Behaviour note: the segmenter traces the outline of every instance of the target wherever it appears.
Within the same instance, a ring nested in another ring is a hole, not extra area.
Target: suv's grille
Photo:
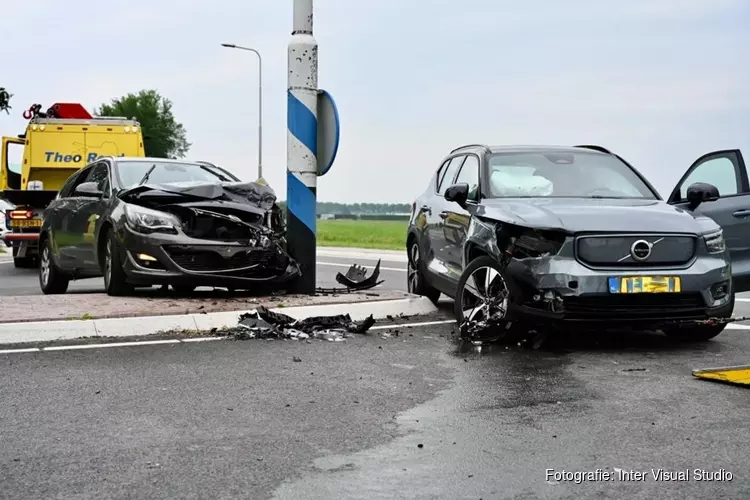
[[[565,297],[563,303],[567,318],[571,319],[604,320],[625,320],[697,318],[705,317],[705,303],[700,293],[652,293],[647,294],[619,294]]]
[[[256,272],[260,274],[270,267],[275,269],[278,264],[277,254],[274,248],[262,249],[255,249],[248,253],[241,251],[225,256],[214,250],[169,245],[164,248],[172,260],[180,267],[188,271],[201,272],[225,272],[257,265]]]
[[[697,238],[689,235],[619,235],[595,236],[579,236],[576,241],[576,256],[582,263],[596,267],[630,267],[679,266],[687,263],[694,257]],[[631,254],[631,248],[639,239],[651,243],[651,251],[649,256],[642,261],[635,260]]]

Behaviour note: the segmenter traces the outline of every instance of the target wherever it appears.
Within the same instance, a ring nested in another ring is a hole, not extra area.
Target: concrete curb
[[[239,315],[252,309],[225,312],[166,316],[152,316],[87,320],[67,320],[13,323],[0,324],[0,344],[9,344],[63,340],[70,340],[85,337],[128,337],[150,335],[167,331],[196,330],[206,331],[215,328],[224,328],[236,326]],[[302,306],[270,309],[298,319],[315,316],[325,316],[341,314],[349,314],[353,320],[361,320],[372,314],[376,320],[402,314],[410,316],[434,313],[437,309],[428,298],[415,296],[403,299],[350,303]]]

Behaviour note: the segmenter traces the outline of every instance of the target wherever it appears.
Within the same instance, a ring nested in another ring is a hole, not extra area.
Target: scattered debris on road
[[[237,327],[229,329],[212,331],[213,334],[232,336],[238,340],[257,339],[291,339],[302,340],[312,338],[336,342],[344,341],[347,336],[354,334],[364,334],[376,323],[372,315],[360,322],[353,321],[348,314],[341,315],[312,317],[298,320],[286,315],[271,311],[261,306],[253,312],[241,314]],[[293,360],[298,363],[298,358]]]

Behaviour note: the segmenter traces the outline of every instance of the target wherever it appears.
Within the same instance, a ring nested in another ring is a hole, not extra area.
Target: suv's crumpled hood
[[[275,192],[271,187],[254,182],[241,183],[197,182],[183,182],[179,183],[159,184],[146,184],[118,192],[118,197],[124,201],[129,202],[140,199],[144,201],[151,200],[162,200],[168,203],[176,203],[203,200],[220,200],[244,204],[249,204],[263,210],[270,210],[276,201]]]
[[[477,216],[540,229],[557,229],[572,233],[585,232],[659,232],[701,234],[719,227],[715,222],[706,217],[696,217],[691,213],[660,200],[628,199],[541,198],[516,199],[484,199],[476,214]]]

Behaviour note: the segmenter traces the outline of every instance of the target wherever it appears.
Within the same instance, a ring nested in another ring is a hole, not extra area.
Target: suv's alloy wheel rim
[[[466,281],[461,293],[460,301],[464,321],[485,321],[490,319],[499,320],[505,318],[507,312],[509,291],[505,280],[499,271],[489,266],[482,266],[473,271]]]

